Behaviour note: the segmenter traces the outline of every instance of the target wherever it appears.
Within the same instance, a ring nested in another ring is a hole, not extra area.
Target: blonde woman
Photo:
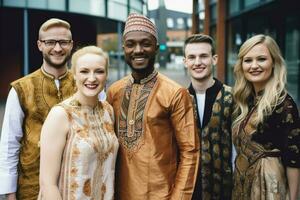
[[[113,109],[106,101],[98,101],[98,95],[102,90],[106,82],[108,70],[108,56],[100,48],[93,46],[89,46],[81,49],[74,53],[72,60],[72,70],[76,84],[77,92],[72,96],[56,106],[52,108],[42,128],[41,139],[40,188],[40,199],[50,200],[67,199],[87,199],[108,200],[113,199],[114,190],[113,186],[114,182],[115,162],[118,148],[118,142],[113,128],[114,124]]]
[[[245,200],[272,199],[287,199],[296,200],[299,186],[300,150],[300,123],[299,116],[296,104],[287,92],[285,88],[286,80],[286,67],[278,46],[274,40],[270,37],[265,35],[256,35],[245,42],[241,47],[238,56],[238,60],[234,68],[234,72],[236,80],[233,90],[236,107],[234,113],[235,118],[233,122],[233,139],[237,152],[237,156],[235,161],[233,199]]]

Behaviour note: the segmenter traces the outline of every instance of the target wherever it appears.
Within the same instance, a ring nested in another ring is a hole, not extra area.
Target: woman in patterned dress
[[[285,88],[286,80],[286,67],[278,46],[274,40],[270,37],[265,35],[256,35],[247,40],[241,47],[238,56],[238,60],[234,68],[234,72],[236,80],[233,90],[234,99],[236,104],[234,115],[233,128],[233,140],[237,152],[237,156],[235,162],[233,195],[232,199],[237,200],[280,200],[287,199],[296,200],[299,186],[300,150],[300,123],[299,116],[296,104],[287,92]]]
[[[112,107],[105,101],[98,101],[98,95],[103,90],[107,77],[108,69],[108,56],[102,49],[94,46],[89,46],[81,49],[74,53],[72,60],[72,70],[78,91],[72,96],[56,106],[52,108],[43,126],[42,130],[40,143],[41,149],[40,176],[40,194],[38,198],[48,200],[58,200],[56,199],[69,200],[89,199],[98,200],[108,200],[113,199],[114,191],[114,181],[115,163],[118,147],[118,142],[114,130],[114,119]]]

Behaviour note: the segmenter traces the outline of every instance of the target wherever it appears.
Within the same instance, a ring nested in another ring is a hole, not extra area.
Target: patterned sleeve
[[[287,166],[291,167],[300,168],[300,121],[298,112],[296,104],[290,96],[287,96],[285,101],[283,103],[282,121],[282,129],[285,133],[285,141],[284,148],[282,154],[282,160],[284,165]]]

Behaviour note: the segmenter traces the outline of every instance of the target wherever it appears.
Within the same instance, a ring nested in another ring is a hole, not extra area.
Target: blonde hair
[[[285,87],[286,81],[286,67],[285,62],[282,56],[279,48],[276,42],[271,37],[266,35],[261,34],[252,37],[246,41],[244,43],[239,50],[238,59],[234,67],[235,84],[233,88],[233,95],[236,105],[233,113],[234,117],[233,124],[232,126],[235,127],[241,123],[246,117],[249,111],[248,106],[248,101],[251,97],[255,99],[254,89],[251,82],[246,80],[242,67],[243,58],[255,45],[260,44],[264,44],[268,49],[272,58],[273,64],[273,70],[269,79],[266,85],[263,93],[257,105],[257,114],[254,122],[257,126],[257,124],[263,122],[265,116],[269,116],[277,105],[281,103],[284,99],[286,95],[286,91]]]
[[[42,24],[39,30],[39,39],[41,39],[41,34],[49,29],[53,27],[60,26],[58,27],[63,27],[69,30],[71,29],[71,28],[70,24],[66,21],[61,19],[56,18],[52,18],[48,20]],[[72,38],[72,33],[71,36]]]
[[[106,74],[108,74],[109,58],[108,54],[101,49],[100,47],[92,46],[86,46],[76,51],[73,55],[71,61],[71,70],[74,75],[76,71],[76,68],[77,60],[82,56],[86,54],[93,54],[98,55],[104,58],[106,62],[105,68]]]

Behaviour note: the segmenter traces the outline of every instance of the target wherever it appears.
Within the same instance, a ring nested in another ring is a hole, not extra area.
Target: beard
[[[154,68],[155,59],[155,55],[154,57],[150,58],[148,64],[145,66],[139,68],[135,68],[132,66],[132,62],[131,62],[130,58],[126,59],[126,62],[133,72],[140,73],[144,73],[144,72]]]
[[[70,54],[66,55],[66,56],[63,61],[59,63],[55,63],[51,61],[50,56],[49,58],[48,54],[43,54],[43,57],[46,62],[47,64],[48,62],[48,65],[53,67],[54,68],[59,69],[65,67],[65,66],[69,59],[71,55]]]

